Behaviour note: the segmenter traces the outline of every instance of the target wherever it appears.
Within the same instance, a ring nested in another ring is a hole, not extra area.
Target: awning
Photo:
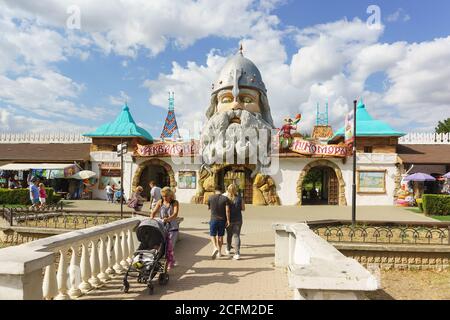
[[[34,169],[43,170],[63,170],[74,166],[74,164],[69,164],[49,163],[51,164],[45,163],[10,163],[12,164],[8,164],[1,166],[0,165],[0,170],[8,171],[26,171]]]

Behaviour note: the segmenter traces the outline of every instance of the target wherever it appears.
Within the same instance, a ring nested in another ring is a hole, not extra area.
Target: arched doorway
[[[141,186],[144,188],[144,192],[143,196],[149,199],[150,195],[150,191],[149,182],[154,180],[158,186],[162,187],[169,186],[174,189],[176,187],[176,183],[174,173],[170,165],[163,161],[158,159],[152,159],[141,163],[135,173],[133,180],[133,192],[137,186]]]
[[[299,178],[297,185],[297,192],[299,199],[299,205],[337,205],[344,206],[346,205],[345,190],[345,183],[340,168],[333,162],[326,160],[319,160],[308,164],[301,172]]]
[[[253,194],[253,180],[251,177],[252,172],[250,168],[239,166],[228,166],[218,171],[218,183],[224,193],[227,187],[232,183],[236,184],[243,199],[246,204],[252,204]]]
[[[318,166],[309,170],[304,179],[302,193],[302,204],[307,205],[338,205],[339,190],[338,189],[338,180],[334,170],[329,167],[323,166]]]

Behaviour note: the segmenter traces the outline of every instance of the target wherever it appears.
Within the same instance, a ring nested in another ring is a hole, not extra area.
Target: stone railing
[[[133,217],[86,229],[74,231],[42,239],[18,246],[0,249],[0,299],[32,300],[47,299],[75,299],[84,294],[103,285],[115,274],[121,274],[128,267],[137,243],[134,229],[144,217]]]
[[[410,133],[400,138],[399,139],[398,143],[401,144],[450,144],[450,133],[443,134],[429,133]]]
[[[272,228],[276,231],[275,246],[275,267],[287,267],[288,271],[289,285],[294,291],[294,300],[329,300],[366,299],[364,292],[379,290],[379,284],[377,278],[353,259],[346,257],[325,240],[318,236],[305,224],[294,224],[290,225],[280,224],[274,224]]]
[[[10,133],[4,132],[0,134],[0,143],[6,144],[27,143],[39,143],[43,144],[50,143],[91,143],[92,139],[88,137],[83,136],[82,133],[76,132],[51,132],[35,133],[31,132],[19,133]]]

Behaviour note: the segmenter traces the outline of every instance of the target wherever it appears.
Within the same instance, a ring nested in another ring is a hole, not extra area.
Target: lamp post
[[[355,99],[354,103],[353,116],[353,130],[354,134],[353,145],[353,175],[352,194],[352,225],[355,226],[356,222],[356,151],[357,129],[356,116],[357,102]]]
[[[121,138],[121,143],[117,147],[117,155],[120,156],[121,169],[120,176],[120,205],[121,219],[123,219],[123,202],[124,198],[123,193],[124,193],[123,180],[123,164],[124,166],[123,155],[128,152],[127,151],[128,147],[128,143],[127,142],[123,143],[123,138]]]

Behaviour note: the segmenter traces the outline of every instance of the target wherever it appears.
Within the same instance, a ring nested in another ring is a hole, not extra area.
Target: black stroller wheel
[[[159,276],[158,280],[160,285],[167,285],[169,281],[169,274],[165,273],[161,273]]]
[[[149,285],[147,291],[148,289],[148,294],[151,295],[153,295],[154,291],[154,289],[153,285]]]
[[[128,282],[124,282],[122,287],[122,291],[125,293],[128,293],[129,291],[130,286]]]

